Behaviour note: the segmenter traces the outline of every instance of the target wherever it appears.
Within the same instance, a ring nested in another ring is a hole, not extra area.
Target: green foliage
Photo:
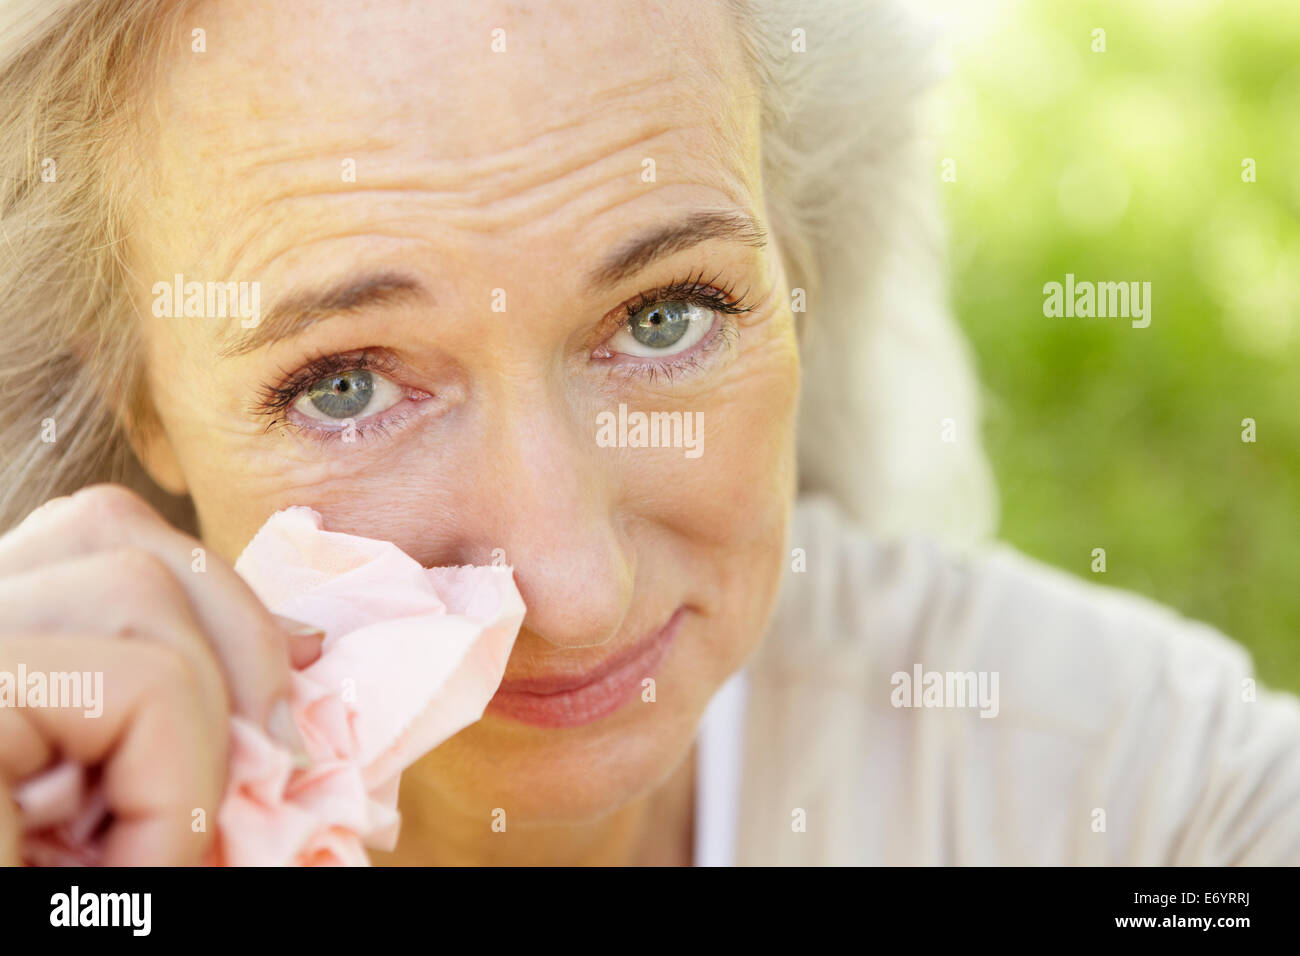
[[[1265,683],[1300,692],[1300,5],[1292,3],[1021,3],[998,28],[958,48],[949,133],[939,152],[956,160],[957,181],[941,183],[951,223],[955,306],[975,349],[987,395],[987,439],[1002,490],[1003,537],[1033,556],[1106,584],[1137,590],[1214,625],[1249,648]],[[1043,286],[1068,274],[1079,280],[1152,282],[1152,325],[1136,330],[1123,318],[1045,318]],[[1094,547],[1107,549],[1107,574],[1089,572]],[[1257,182],[1242,182],[1242,159],[1255,159]],[[1093,53],[1092,30],[1106,30],[1106,53]],[[1246,417],[1257,422],[1257,442],[1241,441]]]

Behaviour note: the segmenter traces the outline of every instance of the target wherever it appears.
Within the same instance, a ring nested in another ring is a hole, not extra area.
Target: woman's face
[[[149,467],[164,485],[193,496],[206,545],[232,561],[272,511],[296,504],[317,509],[330,529],[393,541],[425,565],[511,563],[528,612],[504,677],[508,688],[535,679],[575,679],[632,654],[621,697],[572,693],[559,705],[519,694],[426,757],[413,773],[469,814],[507,807],[511,820],[583,822],[650,790],[685,756],[708,698],[757,645],[779,580],[794,476],[793,429],[799,367],[787,286],[761,199],[757,93],[726,6],[686,0],[548,4],[387,2],[383,3],[250,2],[200,4],[185,26],[204,30],[205,51],[170,52],[148,101],[131,239],[146,337],[149,389],[162,429],[144,448]],[[154,283],[173,284],[183,282],[257,282],[259,321],[170,309]],[[678,447],[638,447],[637,413],[679,415]],[[664,658],[634,654],[676,618]],[[654,702],[643,701],[641,679],[653,677]]]

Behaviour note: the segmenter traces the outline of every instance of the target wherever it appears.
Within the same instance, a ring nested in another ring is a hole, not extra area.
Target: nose
[[[485,477],[473,493],[479,520],[476,547],[503,548],[505,562],[514,566],[516,582],[527,609],[523,631],[556,648],[577,648],[605,644],[619,631],[632,601],[636,559],[619,522],[617,474],[608,450],[597,447],[593,412],[591,429],[582,429],[583,416],[562,399],[542,399],[534,392],[528,400],[512,401],[510,410],[497,408],[490,447],[482,449],[495,466],[479,473]]]

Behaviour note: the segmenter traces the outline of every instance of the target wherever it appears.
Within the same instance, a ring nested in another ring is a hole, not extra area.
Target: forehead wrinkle
[[[324,189],[275,198],[264,204],[263,208],[331,196],[350,201],[363,201],[375,195],[412,199],[400,210],[395,208],[380,219],[372,215],[351,228],[344,227],[294,240],[291,245],[258,262],[247,274],[262,274],[287,252],[329,240],[363,238],[382,228],[384,237],[422,241],[429,239],[427,232],[411,225],[412,215],[418,208],[418,199],[425,191],[400,187],[386,189],[377,187],[363,190]],[[482,236],[491,236],[518,230],[519,209],[500,210],[471,202],[461,216],[447,215],[453,207],[440,207],[440,226]],[[259,239],[271,242],[274,233],[265,229],[250,229],[232,254],[220,274],[234,275]],[[571,195],[549,197],[544,204],[528,211],[543,216],[573,200]],[[588,184],[582,195],[587,196],[611,182],[624,178],[625,173],[617,169],[596,183]],[[621,199],[603,208],[616,206],[627,200]],[[467,205],[460,196],[460,206]]]
[[[388,186],[369,186],[364,189],[340,189],[332,186],[296,190],[261,201],[257,208],[264,210],[301,201],[334,197],[358,202],[372,195],[387,195],[397,199],[406,196],[413,200],[409,208],[386,213],[382,219],[368,218],[364,227],[369,230],[384,222],[409,222],[410,211],[422,196],[432,209],[443,215],[443,225],[485,235],[517,229],[522,207],[532,216],[544,216],[572,202],[575,195],[584,198],[615,182],[625,179],[640,193],[646,189],[638,180],[639,162],[632,167],[617,163],[618,154],[640,147],[673,131],[655,128],[641,137],[633,137],[613,154],[603,154],[586,164],[575,168],[560,162],[522,182],[504,183],[494,191],[488,188],[475,192],[447,189],[440,192],[428,188],[426,184],[398,183]],[[262,224],[251,224],[226,259],[229,263],[223,274],[232,274],[257,240],[273,236]],[[602,164],[610,166],[608,172],[598,178],[577,183],[573,190],[560,190],[539,200],[528,194],[547,187],[593,175],[592,169]],[[450,200],[439,204],[437,196],[445,196]],[[468,215],[446,215],[460,211]],[[275,260],[272,256],[263,266]],[[258,217],[249,216],[250,223]]]
[[[310,135],[294,139],[277,153],[272,152],[276,139],[268,137],[260,138],[257,143],[239,152],[220,146],[220,155],[238,157],[242,153],[272,153],[266,158],[257,160],[246,168],[261,169],[297,162],[319,163],[323,154],[329,156],[328,163],[353,153],[373,153],[394,152],[407,145],[410,135],[399,128],[410,116],[399,112],[385,123],[369,117],[365,120],[367,128],[357,140],[332,148],[333,144],[324,143],[305,144],[321,127],[319,122],[303,124],[301,128]],[[564,103],[565,119],[545,126],[513,145],[482,156],[479,162],[485,167],[481,175],[485,176],[536,165],[536,157],[528,152],[536,147],[545,153],[544,144],[548,137],[558,137],[593,124],[591,105],[623,97],[638,95],[650,89],[661,90],[669,82],[666,74],[628,82],[594,95],[588,93]],[[458,169],[476,162],[476,157],[455,156],[434,163]],[[234,113],[232,118],[242,125],[248,121],[245,115]],[[399,127],[387,136],[382,135],[386,124]],[[277,122],[277,132],[291,128]]]
[[[639,118],[656,116],[659,105],[674,109],[689,89],[672,92],[676,84],[670,72],[628,81],[595,94],[586,93],[547,107],[546,116],[561,112],[565,118],[530,132],[510,146],[474,156],[449,156],[441,160],[430,158],[428,170],[453,182],[468,170],[473,177],[486,178],[539,167],[539,161],[558,155],[557,166],[570,162],[551,146],[551,140],[595,126],[596,133],[586,138],[598,144],[603,138],[602,128],[625,126],[628,115]],[[255,158],[238,169],[239,174],[296,164],[328,165],[331,178],[337,178],[339,160],[365,153],[396,153],[410,144],[411,132],[400,127],[409,120],[410,112],[401,112],[381,122],[368,115],[364,119],[365,129],[358,137],[312,141],[312,135],[322,129],[319,116],[313,122],[301,123],[295,114],[263,115],[263,122],[271,126],[275,135],[255,137],[252,145],[231,147],[228,137],[212,136],[207,147],[187,139],[187,149],[213,161],[251,155]],[[660,94],[658,103],[637,102],[619,113],[609,110],[596,114],[593,105],[640,96],[650,89]],[[227,126],[248,127],[247,113],[222,109],[214,114],[224,118]],[[643,129],[614,142],[615,151],[653,136],[655,132]],[[672,121],[644,119],[642,124],[666,130],[685,124]],[[502,116],[503,131],[518,128],[518,115]],[[391,134],[383,135],[386,124],[397,127]],[[340,126],[332,124],[325,127],[333,134]],[[494,146],[508,137],[495,137]],[[488,117],[479,117],[480,129]],[[440,167],[445,167],[451,172],[441,175]],[[701,114],[685,111],[692,119]],[[295,131],[306,135],[284,135]],[[215,128],[211,121],[203,126]]]
[[[557,183],[619,159],[622,153],[647,146],[655,140],[672,135],[681,127],[660,124],[634,132],[609,145],[575,156],[556,156],[558,150],[537,146],[543,156],[556,157],[549,162],[538,162],[536,154],[505,159],[486,169],[476,169],[461,161],[437,161],[412,174],[409,163],[401,163],[401,174],[385,181],[385,175],[371,176],[377,183],[360,189],[337,189],[333,179],[299,189],[284,190],[265,200],[265,204],[324,195],[362,194],[368,191],[397,192],[454,197],[447,207],[474,206],[493,203]],[[620,172],[636,178],[641,167],[639,162]],[[534,148],[529,145],[511,148],[511,154]]]
[[[428,240],[427,236],[419,231],[379,233],[373,231],[371,224],[367,224],[363,229],[354,228],[339,230],[334,232],[317,234],[293,242],[256,264],[256,267],[241,273],[252,276],[263,276],[270,271],[280,259],[289,254],[301,253],[313,246],[326,243],[349,240],[372,241],[380,240],[389,242],[426,244]],[[239,274],[239,261],[232,261],[229,267],[217,274],[226,276],[235,276]]]
[[[602,163],[618,164],[620,154],[636,150],[650,156],[666,152],[657,141],[677,131],[687,132],[686,149],[675,147],[681,154],[706,157],[690,164],[688,173],[705,170],[731,178],[748,163],[748,149],[738,148],[753,122],[735,116],[726,106],[748,99],[740,89],[716,97],[669,72],[667,83],[659,71],[610,87],[602,87],[594,97],[566,101],[562,113],[575,106],[588,109],[552,123],[513,146],[469,159],[458,158],[429,162],[413,180],[409,160],[396,155],[376,160],[356,156],[368,180],[382,180],[363,189],[301,188],[303,172],[319,166],[322,184],[338,184],[338,160],[374,148],[394,154],[411,143],[410,134],[395,139],[368,131],[372,139],[343,144],[336,149],[303,146],[300,137],[283,137],[281,121],[295,119],[278,113],[259,117],[272,125],[275,135],[255,138],[255,144],[232,151],[223,144],[224,156],[252,156],[251,163],[232,170],[224,178],[237,186],[210,184],[201,194],[248,196],[256,191],[243,175],[254,170],[258,184],[267,180],[288,190],[257,202],[253,210],[217,209],[217,218],[225,212],[229,226],[208,231],[207,255],[213,254],[224,238],[244,232],[229,258],[234,268],[262,236],[278,231],[259,212],[282,204],[293,209],[294,201],[332,196],[361,198],[371,194],[423,196],[442,211],[474,206],[474,216],[465,222],[454,216],[447,224],[486,233],[518,226],[508,221],[520,206],[540,216],[574,200],[563,194],[537,201],[531,191],[578,180],[585,191],[596,191],[625,176],[643,192],[648,190],[638,182],[642,156],[602,177],[582,182]],[[606,144],[601,135],[572,136],[581,129],[624,131],[628,117],[638,117],[641,126]],[[708,71],[722,83],[727,80],[712,62]],[[753,191],[752,177],[742,170],[739,178]],[[447,183],[442,196],[429,186]],[[547,118],[555,113],[549,107],[536,115]],[[287,139],[291,141],[279,154],[272,152]],[[319,124],[297,124],[292,125],[317,130]],[[399,214],[384,217],[385,222],[403,219]],[[572,154],[556,145],[579,147]],[[230,140],[213,135],[209,143]],[[604,201],[605,209],[622,200]],[[392,182],[381,183],[391,169]],[[664,122],[665,112],[678,123]],[[702,137],[704,147],[690,147]]]
[[[718,192],[742,212],[755,197],[744,172],[724,166],[709,166],[709,171],[720,176],[718,182],[684,180],[646,185],[636,182],[627,193],[604,197],[604,186],[627,181],[627,171],[619,166],[595,181],[583,182],[578,190],[553,193],[539,198],[515,195],[489,202],[452,194],[457,203],[434,207],[440,216],[439,226],[478,236],[491,236],[520,232],[520,220],[540,219],[576,201],[591,203],[591,208],[579,211],[584,222],[594,222],[614,210],[642,199],[663,188],[703,188]],[[249,274],[262,274],[287,252],[332,239],[362,238],[379,232],[386,237],[422,241],[429,239],[428,233],[410,224],[427,190],[376,187],[363,190],[324,189],[278,197],[264,204],[265,208],[332,196],[348,201],[362,202],[376,195],[411,199],[399,209],[395,206],[381,217],[373,215],[374,203],[364,204],[370,214],[353,227],[339,227],[299,240],[261,260]],[[274,242],[275,230],[253,229],[247,233],[222,274],[233,275],[258,239]]]
[[[353,154],[368,153],[381,153],[394,150],[402,145],[399,138],[381,138],[373,129],[356,141],[349,142],[346,147],[334,150],[322,149],[320,145],[304,145],[303,140],[293,137],[285,137],[289,141],[277,152],[274,147],[276,141],[270,138],[262,139],[242,150],[223,149],[221,156],[239,159],[243,154],[263,155],[244,166],[242,171],[262,171],[297,164],[304,164],[316,166],[325,165],[329,166],[333,175],[338,176],[341,161],[345,158],[355,158]],[[287,132],[286,127],[277,127],[278,132]],[[306,128],[314,132],[319,128],[311,126]]]

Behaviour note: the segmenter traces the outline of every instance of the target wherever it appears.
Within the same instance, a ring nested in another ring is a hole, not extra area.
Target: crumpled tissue
[[[232,717],[227,789],[216,815],[216,838],[207,862],[213,865],[367,865],[366,848],[392,850],[398,835],[397,795],[401,772],[446,739],[479,719],[499,684],[526,610],[508,566],[424,568],[392,543],[324,530],[320,515],[307,507],[294,507],[273,514],[242,553],[234,567],[269,610],[324,630],[320,658],[291,674],[290,710],[310,757],[310,766],[296,766],[292,753],[247,719]],[[14,794],[29,816],[42,822],[24,834],[23,859],[34,865],[92,865],[99,861],[95,837],[107,814],[105,802],[83,768],[65,761],[20,785]]]

